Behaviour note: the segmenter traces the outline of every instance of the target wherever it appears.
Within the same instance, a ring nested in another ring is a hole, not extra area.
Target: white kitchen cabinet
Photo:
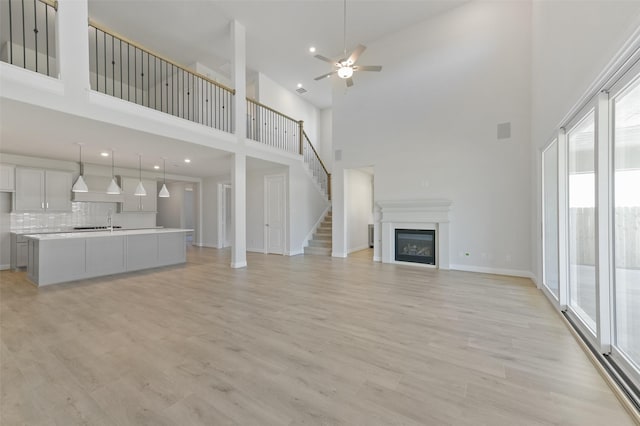
[[[15,166],[12,165],[0,164],[0,192],[15,192]]]
[[[13,209],[14,211],[37,212],[71,212],[71,197],[72,175],[70,172],[25,168],[19,167],[15,169],[15,191]]]
[[[121,177],[121,186],[124,196],[124,200],[121,206],[120,212],[157,213],[157,184],[155,180],[142,179],[142,183],[147,193],[147,196],[137,196],[133,195],[138,184],[139,178]]]

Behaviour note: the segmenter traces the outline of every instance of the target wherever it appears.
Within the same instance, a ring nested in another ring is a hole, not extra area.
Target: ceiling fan
[[[347,57],[346,42],[346,0],[344,0],[344,36],[343,41],[344,43],[343,58],[337,60],[333,60],[317,53],[314,57],[331,64],[336,68],[330,72],[317,77],[313,80],[320,80],[335,74],[340,78],[345,80],[347,87],[351,87],[354,83],[352,77],[354,72],[365,71],[371,71],[378,72],[382,70],[382,66],[376,65],[356,65],[357,60],[366,48],[363,44],[359,44],[351,54]]]

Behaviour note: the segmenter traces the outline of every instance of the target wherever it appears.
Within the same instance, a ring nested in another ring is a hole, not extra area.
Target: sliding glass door
[[[569,307],[595,336],[597,312],[596,301],[596,281],[597,277],[596,264],[596,211],[595,136],[595,112],[593,108],[576,123],[567,134],[568,160],[568,249]]]
[[[640,369],[640,78],[637,78],[613,97],[612,102],[614,133],[613,143],[614,161],[613,173],[614,203],[613,227],[614,231],[614,285],[613,308],[615,325],[614,346],[628,362]]]

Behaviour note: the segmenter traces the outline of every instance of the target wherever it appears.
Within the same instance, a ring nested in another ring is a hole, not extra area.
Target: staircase
[[[330,256],[332,249],[332,212],[329,211],[311,239],[308,246],[304,248],[304,255],[321,255]]]

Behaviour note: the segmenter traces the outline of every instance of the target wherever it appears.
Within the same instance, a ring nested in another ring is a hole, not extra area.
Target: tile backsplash
[[[113,225],[117,225],[126,228],[149,227],[156,226],[156,217],[155,213],[117,213],[117,203],[76,202],[72,202],[72,211],[64,213],[22,213],[14,212],[8,213],[10,226],[11,231],[32,231],[48,229],[70,228],[80,226],[106,226],[109,212],[111,212],[113,220]]]

